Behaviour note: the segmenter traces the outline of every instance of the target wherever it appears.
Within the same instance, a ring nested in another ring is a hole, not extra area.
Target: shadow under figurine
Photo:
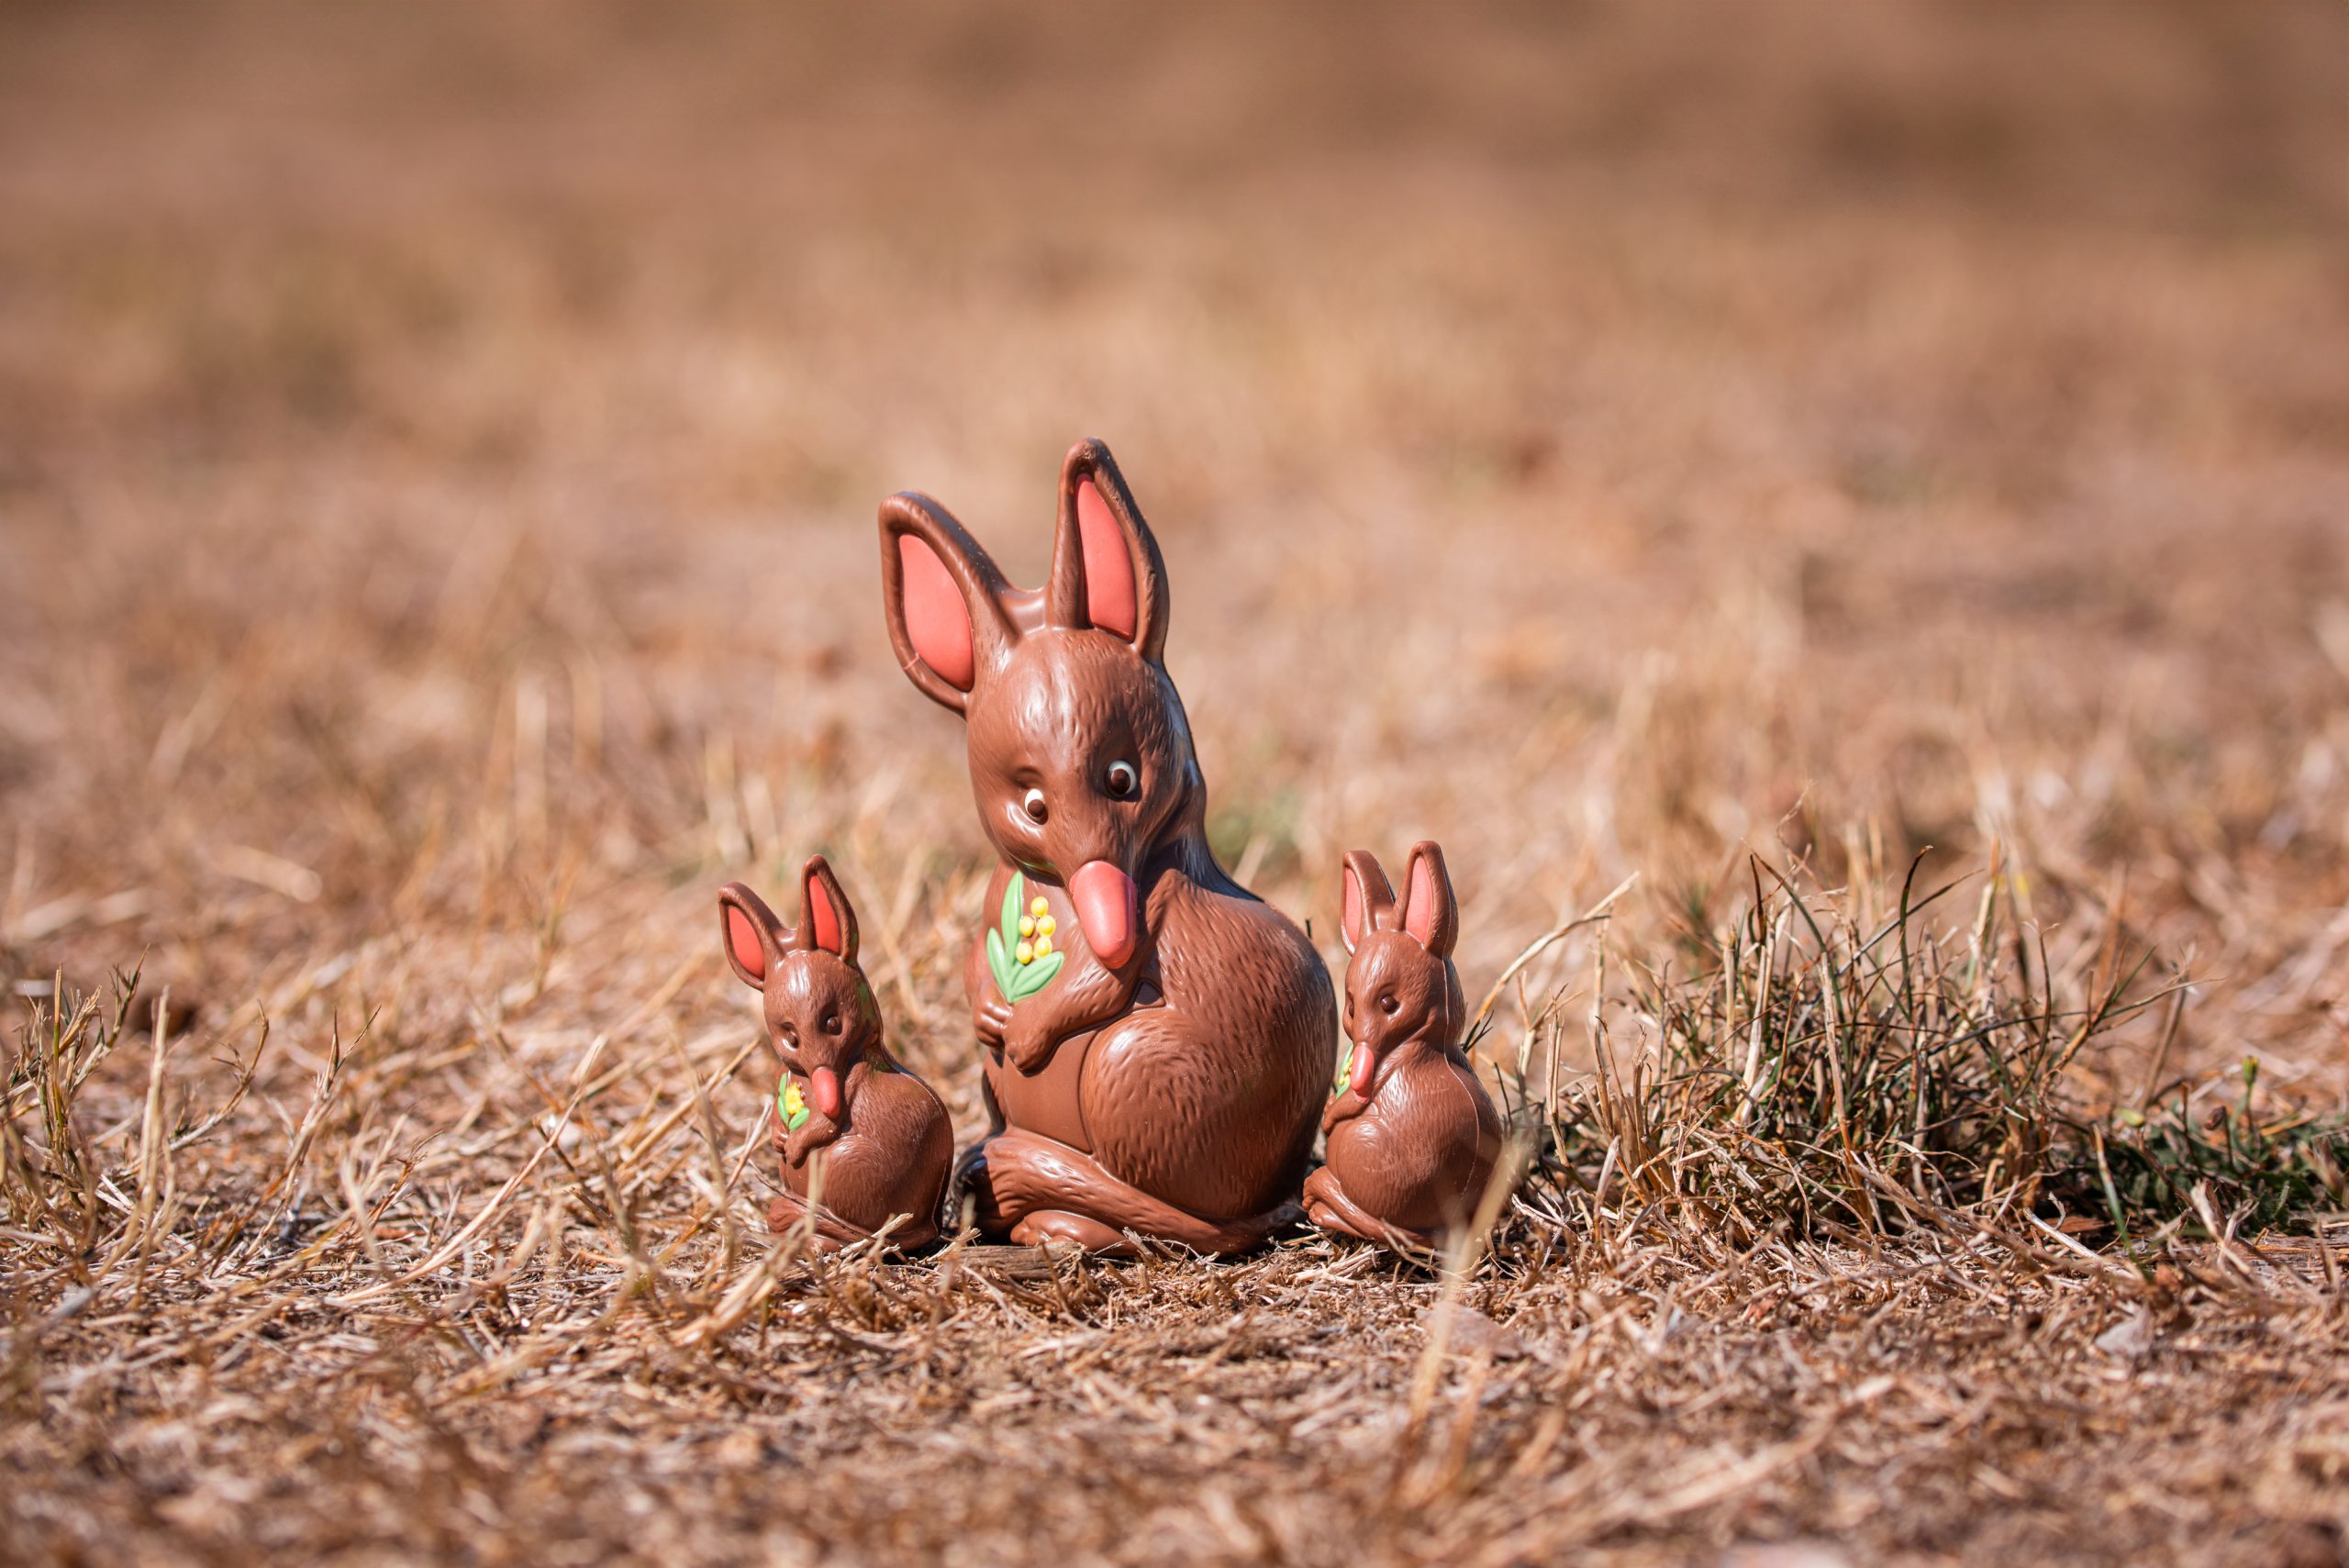
[[[1424,841],[1412,849],[1400,907],[1375,857],[1356,850],[1343,862],[1341,934],[1351,958],[1346,973],[1344,1027],[1349,1051],[1321,1119],[1326,1137],[1325,1164],[1308,1178],[1304,1191],[1309,1217],[1320,1228],[1401,1250],[1432,1251],[1445,1231],[1470,1223],[1503,1150],[1504,1124],[1459,1043],[1466,1024],[1464,999],[1452,954],[1457,933],[1456,904],[1439,846]]]
[[[926,495],[901,494],[882,504],[880,524],[886,621],[901,665],[920,692],[965,717],[971,779],[983,826],[1001,857],[964,966],[993,1130],[963,1166],[983,1230],[1024,1243],[1074,1242],[1096,1251],[1128,1252],[1127,1230],[1219,1256],[1251,1250],[1292,1219],[1332,1057],[1336,1013],[1327,972],[1300,929],[1232,881],[1214,859],[1205,834],[1206,794],[1183,707],[1162,661],[1170,605],[1162,555],[1106,447],[1085,440],[1063,462],[1050,576],[1041,590],[1016,590],[957,519]]]
[[[942,1196],[953,1155],[951,1120],[938,1095],[889,1055],[877,1001],[858,966],[855,914],[825,860],[818,855],[803,869],[803,917],[797,930],[787,929],[748,885],[732,882],[718,893],[723,948],[736,974],[763,995],[765,1026],[782,1061],[776,1135],[784,1191],[770,1207],[770,1229],[781,1232],[812,1214],[817,1245],[826,1251],[868,1239],[894,1218],[906,1217],[888,1240],[909,1251],[937,1240]]]

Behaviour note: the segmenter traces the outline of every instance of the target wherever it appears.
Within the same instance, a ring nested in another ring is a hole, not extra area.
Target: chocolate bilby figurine
[[[1456,904],[1439,846],[1422,841],[1411,851],[1400,908],[1377,860],[1366,851],[1352,851],[1343,860],[1341,935],[1352,958],[1346,972],[1344,1025],[1350,1050],[1321,1119],[1326,1138],[1326,1164],[1308,1177],[1304,1191],[1309,1217],[1323,1229],[1404,1250],[1432,1250],[1445,1230],[1470,1222],[1503,1149],[1503,1122],[1459,1043],[1466,1020],[1463,991],[1451,956],[1457,935]]]
[[[1029,1244],[1063,1240],[1102,1251],[1128,1251],[1127,1231],[1219,1255],[1250,1250],[1293,1218],[1322,1093],[1334,1064],[1335,1005],[1326,971],[1301,930],[1233,882],[1213,858],[1205,831],[1206,794],[1184,710],[1162,661],[1170,607],[1161,552],[1106,447],[1085,440],[1063,463],[1051,573],[1042,590],[1013,589],[975,539],[936,501],[905,493],[882,504],[880,526],[886,623],[903,669],[921,693],[965,717],[970,773],[983,827],[1001,857],[965,966],[993,1129],[963,1164],[983,1230]]]
[[[728,884],[718,894],[722,944],[735,973],[763,995],[765,1024],[783,1062],[776,1134],[784,1191],[770,1207],[770,1227],[780,1233],[812,1214],[817,1245],[826,1251],[869,1238],[895,1217],[905,1216],[888,1240],[908,1251],[934,1241],[953,1151],[951,1121],[939,1097],[888,1053],[877,1001],[857,964],[857,927],[853,911],[824,858],[818,855],[803,868],[803,917],[796,930],[785,928],[759,896],[742,883]]]

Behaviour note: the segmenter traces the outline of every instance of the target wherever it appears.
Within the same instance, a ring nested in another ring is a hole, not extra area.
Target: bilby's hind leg
[[[828,1252],[870,1239],[868,1233],[849,1226],[819,1208],[812,1211],[803,1200],[786,1192],[774,1197],[768,1210],[769,1230],[781,1239],[811,1219],[815,1251]]]
[[[1433,1252],[1438,1239],[1434,1233],[1393,1225],[1365,1212],[1350,1198],[1328,1165],[1315,1170],[1304,1183],[1304,1197],[1308,1218],[1318,1228],[1406,1253]]]
[[[1027,1220],[1038,1222],[1030,1231],[1055,1240],[1075,1240],[1102,1251],[1130,1251],[1126,1231],[1220,1256],[1253,1251],[1299,1214],[1296,1203],[1282,1203],[1263,1213],[1229,1219],[1209,1219],[1186,1212],[1119,1179],[1089,1155],[1038,1135],[1014,1129],[989,1142],[980,1220],[994,1234],[1008,1229],[1016,1238]]]
[[[819,1207],[812,1211],[803,1200],[786,1192],[776,1196],[768,1207],[769,1230],[781,1239],[812,1217],[814,1251],[823,1254],[874,1239],[874,1233],[857,1228]],[[887,1244],[910,1252],[928,1246],[936,1240],[940,1232],[935,1218],[912,1215],[887,1234]]]
[[[1303,1184],[1303,1201],[1309,1219],[1317,1228],[1367,1241],[1377,1240],[1353,1222],[1350,1217],[1353,1207],[1329,1170],[1326,1166],[1313,1170]]]
[[[1030,1213],[1014,1224],[1009,1234],[1015,1242],[1028,1246],[1074,1244],[1089,1252],[1107,1256],[1131,1257],[1137,1251],[1127,1236],[1087,1216],[1063,1210],[1043,1209]]]
[[[1022,1183],[1015,1173],[1008,1202],[995,1181],[994,1156],[1001,1137],[976,1146],[963,1156],[955,1176],[972,1199],[976,1225],[984,1235],[1026,1246],[1072,1243],[1090,1252],[1120,1257],[1135,1256],[1136,1250],[1124,1233],[1085,1214],[1060,1208],[1039,1207],[1020,1195],[1022,1189],[1037,1186],[1034,1182]],[[1014,1140],[1007,1152],[1015,1167],[1022,1158],[1021,1144]]]

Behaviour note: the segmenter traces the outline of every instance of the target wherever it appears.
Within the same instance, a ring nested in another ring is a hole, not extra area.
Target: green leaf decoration
[[[989,968],[997,988],[1008,1001],[1016,1003],[1042,990],[1063,970],[1065,956],[1058,951],[1022,962],[1018,959],[1019,926],[1028,896],[1024,873],[1015,873],[1006,889],[1000,914],[1000,926],[986,932],[985,948]]]
[[[1347,1091],[1351,1084],[1352,1051],[1341,1053],[1331,1092],[1332,1098],[1341,1095]]]
[[[988,931],[987,949],[990,967],[998,990],[1008,1000],[1013,999],[1017,973],[1014,950],[1019,903],[1024,891],[1024,875],[1016,872],[1006,891],[998,929]]]
[[[1016,1002],[1042,989],[1057,975],[1063,964],[1064,957],[1063,953],[1055,951],[1025,966],[1019,966],[1010,989],[1006,992],[1007,999]]]
[[[1006,890],[1000,916],[1001,939],[1008,951],[1018,940],[1018,924],[1025,900],[1024,873],[1015,873]]]

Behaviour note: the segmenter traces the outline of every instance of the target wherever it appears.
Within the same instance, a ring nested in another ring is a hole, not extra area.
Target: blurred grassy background
[[[225,1005],[272,970],[411,921],[530,929],[579,905],[698,935],[703,882],[831,847],[857,889],[974,856],[954,732],[892,673],[876,608],[872,504],[906,485],[945,498],[1020,576],[1041,572],[1054,461],[1080,432],[1113,443],[1163,538],[1178,596],[1172,661],[1198,727],[1226,848],[1325,932],[1339,851],[1442,837],[1464,884],[1472,984],[1553,915],[1640,869],[1653,892],[1718,884],[1748,842],[1809,848],[1831,877],[1853,832],[1978,867],[1996,834],[2024,871],[2097,889],[2123,870],[2150,933],[2236,983],[2310,964],[2285,1019],[2242,1019],[2254,1040],[2339,1048],[2302,1005],[2331,995],[2349,796],[2342,519],[2349,490],[2349,97],[2337,6],[2245,6],[1620,7],[1186,9],[1180,16],[963,6],[925,15],[579,10],[12,9],[0,58],[1,784],[11,829],[6,929],[19,973],[156,948]],[[684,886],[658,913],[628,887],[654,872]]]

